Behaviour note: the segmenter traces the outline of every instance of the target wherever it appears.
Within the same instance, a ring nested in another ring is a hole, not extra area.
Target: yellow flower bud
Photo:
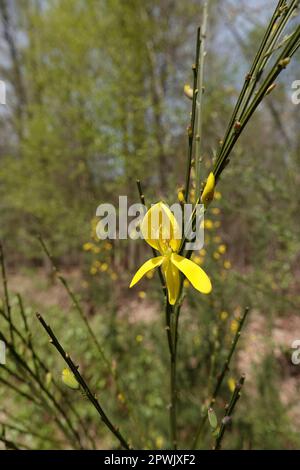
[[[228,386],[229,389],[232,394],[235,389],[236,383],[234,379],[235,378],[230,377],[227,382]]]
[[[93,244],[89,242],[85,243],[84,242],[83,249],[85,251],[89,251],[93,248]]]
[[[236,333],[238,329],[239,325],[238,321],[234,319],[233,319],[231,323],[230,328],[232,332],[232,333]]]
[[[184,195],[182,191],[178,191],[178,200],[181,202],[185,201],[184,200]]]
[[[225,260],[227,261],[224,261],[224,268],[226,269],[230,269],[231,267],[231,262],[229,260]]]
[[[201,200],[202,203],[206,205],[207,205],[212,201],[214,197],[215,183],[215,177],[213,173],[212,171],[208,176],[206,184],[202,193]]]
[[[226,246],[225,244],[221,244],[218,248],[218,250],[220,254],[224,254],[226,251]]]
[[[189,84],[185,84],[184,87],[184,92],[185,96],[189,98],[189,99],[193,99],[193,90]]]
[[[79,388],[79,385],[73,373],[67,368],[64,368],[62,372],[62,382],[70,388],[75,390]]]
[[[220,318],[223,322],[224,321],[228,318],[228,312],[224,311],[223,310],[220,314]]]
[[[143,336],[139,334],[136,336],[136,341],[137,343],[141,343],[143,340]]]
[[[206,219],[204,222],[204,228],[208,230],[211,230],[213,227],[213,223],[210,219]]]

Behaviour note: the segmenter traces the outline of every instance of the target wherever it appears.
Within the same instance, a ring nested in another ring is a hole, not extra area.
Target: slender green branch
[[[37,400],[34,396],[22,391],[19,387],[16,386],[10,382],[5,379],[1,377],[0,378],[0,383],[1,383],[6,386],[20,396],[40,407],[41,406],[42,406],[41,402]]]
[[[6,449],[13,450],[21,450],[21,445],[24,449],[25,448],[24,446],[13,442],[14,441],[9,440],[2,436],[0,436],[0,441],[4,444]],[[28,447],[27,448],[28,450]]]
[[[42,434],[31,429],[25,426],[22,426],[22,427],[2,421],[0,421],[0,426],[5,426],[5,428],[10,429],[19,433],[22,435],[29,435],[35,438],[41,439],[43,442],[46,441],[50,443],[55,445],[57,447],[59,444],[59,442],[46,435],[42,435]]]
[[[200,166],[201,160],[202,138],[203,140],[202,133],[203,107],[204,85],[204,64],[206,52],[206,38],[207,30],[208,8],[208,1],[205,1],[203,9],[203,18],[201,28],[199,58],[199,63],[198,65],[199,69],[197,75],[197,89],[198,91],[196,99],[196,125],[195,148],[195,159],[196,177],[195,175],[196,183],[196,189],[195,193],[196,197],[200,196]]]
[[[211,408],[214,404],[219,392],[226,374],[229,370],[232,357],[236,349],[239,340],[241,335],[241,332],[250,309],[246,307],[243,315],[239,318],[238,323],[238,327],[234,337],[232,341],[231,346],[225,361],[219,374],[217,378],[217,381],[207,408]],[[204,427],[204,425],[207,419],[207,413],[205,412],[201,420],[198,428],[196,432],[195,441],[194,439],[193,450],[197,447],[200,436]]]
[[[4,254],[2,243],[0,241],[0,259],[2,278],[4,294],[5,306],[6,313],[8,318],[9,318],[9,322],[10,334],[11,342],[14,343],[14,337],[12,327],[11,308],[8,290],[8,286],[5,267]]]
[[[27,344],[26,344],[31,354],[35,369],[36,374],[38,375],[39,371],[37,357],[34,350],[33,346],[32,339],[31,331],[30,331],[24,307],[22,298],[20,294],[17,294],[17,296],[19,307],[20,313],[22,318],[25,331],[27,338]]]
[[[26,333],[26,338],[20,331],[13,322],[11,325],[13,332],[29,350],[33,361],[36,375],[39,376],[41,369],[45,374],[49,373],[49,370],[44,363],[39,357],[36,352],[32,340],[32,334],[30,330],[22,298],[20,294],[17,294],[18,302],[22,319],[23,319],[24,328]],[[76,409],[70,401],[60,385],[52,377],[52,382],[54,387],[59,391],[62,396],[64,401],[74,415],[78,420],[82,428],[89,440],[94,449],[96,445],[94,439],[90,432],[88,428],[79,414]],[[4,317],[6,321],[10,321],[5,314],[1,309],[0,314]]]
[[[36,374],[39,375],[40,368],[45,374],[49,373],[49,370],[44,363],[39,357],[36,353],[32,340],[32,335],[28,323],[24,306],[22,298],[20,294],[17,294],[18,302],[21,315],[23,321],[24,327],[27,337],[27,345],[25,338],[19,330],[13,325],[14,330],[23,343],[27,346],[30,351],[34,365]],[[95,449],[96,445],[95,441],[84,421],[79,414],[76,409],[70,401],[66,392],[63,388],[59,386],[59,385],[53,377],[52,382],[55,388],[59,391],[63,398],[66,404],[77,419],[90,442],[93,448]]]
[[[221,443],[224,436],[225,431],[228,425],[231,421],[231,417],[234,411],[236,405],[241,395],[241,390],[243,386],[245,379],[245,375],[243,374],[236,385],[229,404],[226,408],[226,411],[224,416],[222,420],[218,435],[217,435],[215,443],[214,450],[219,450],[221,447]]]
[[[122,447],[128,450],[131,447],[122,435],[117,427],[115,427],[107,416],[100,404],[96,396],[91,391],[85,380],[83,378],[78,369],[78,366],[76,366],[70,356],[65,351],[49,325],[47,325],[43,318],[40,314],[37,314],[37,317],[43,327],[48,334],[51,340],[50,341],[59,353],[70,369],[74,375],[77,381],[82,388],[88,399],[94,407],[100,416],[101,419],[108,429],[113,433],[120,443]]]
[[[192,108],[191,119],[190,124],[188,128],[188,154],[186,174],[185,191],[184,193],[186,202],[189,203],[190,180],[192,163],[193,147],[195,132],[196,105],[197,95],[199,90],[197,90],[198,73],[199,67],[199,55],[201,39],[201,31],[200,26],[197,30],[196,50],[195,61],[192,68],[193,72],[193,89]]]
[[[242,103],[247,92],[251,79],[256,67],[259,60],[263,52],[265,45],[277,19],[279,14],[279,10],[283,4],[285,0],[279,0],[279,1],[268,26],[258,50],[255,56],[251,67],[249,73],[246,74],[245,80],[241,91],[238,98],[225,133],[222,144],[219,150],[216,160],[217,161],[221,159],[223,148],[226,144],[237,118],[238,113],[240,109]]]
[[[58,418],[54,413],[54,419],[59,427],[63,431],[66,436],[68,436],[73,445],[79,445],[80,448],[82,448],[81,441],[80,437],[77,431],[74,427],[70,419],[61,406],[58,402],[54,395],[49,391],[40,378],[28,365],[19,354],[14,347],[14,345],[7,340],[0,330],[0,339],[5,342],[6,346],[18,365],[24,370],[43,393],[39,395],[40,400],[42,400],[44,404],[53,416],[53,410],[45,398],[46,397],[50,402],[56,411],[57,410],[60,415],[62,419],[58,419]]]
[[[228,162],[228,157],[242,132],[258,106],[266,95],[269,88],[274,82],[278,75],[285,69],[293,55],[300,46],[300,26],[298,26],[293,34],[286,43],[286,45],[276,62],[271,68],[263,82],[254,94],[254,87],[251,87],[251,95],[246,94],[250,82],[258,64],[260,64],[260,58],[265,50],[264,48],[267,42],[263,41],[263,46],[258,57],[256,56],[254,63],[249,74],[247,74],[244,87],[239,97],[229,125],[218,154],[213,170],[217,181]],[[242,105],[242,111],[239,115],[239,120],[236,119]],[[252,102],[249,101],[253,94]],[[256,77],[255,84],[258,81]]]

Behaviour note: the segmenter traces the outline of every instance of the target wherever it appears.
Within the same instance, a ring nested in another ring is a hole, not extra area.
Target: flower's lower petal
[[[180,276],[179,271],[176,266],[175,266],[170,262],[169,261],[163,269],[166,282],[166,285],[168,293],[168,299],[170,304],[173,305],[176,303],[179,294],[180,284]]]
[[[179,255],[174,252],[171,256],[171,261],[186,277],[194,287],[196,289],[202,293],[207,294],[211,292],[212,288],[211,282],[209,278],[202,268],[195,263],[190,260]]]
[[[134,276],[129,287],[133,287],[146,273],[155,268],[161,265],[163,261],[163,256],[158,256],[147,261],[141,266]]]

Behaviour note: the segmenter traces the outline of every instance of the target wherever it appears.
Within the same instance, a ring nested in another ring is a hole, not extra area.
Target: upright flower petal
[[[129,287],[133,287],[146,273],[162,264],[164,257],[162,256],[158,256],[147,261],[141,266],[134,276]]]
[[[168,260],[167,261],[163,263],[163,272],[165,277],[169,303],[173,306],[176,302],[179,294],[180,286],[180,278],[179,271],[173,263]]]
[[[179,248],[181,241],[181,231],[175,217],[168,207],[164,203],[160,202],[152,206],[147,212],[141,224],[141,231],[145,240],[149,245],[163,254],[168,250],[169,246],[175,251]]]
[[[182,272],[194,287],[194,288],[203,293],[207,294],[211,292],[212,288],[211,282],[209,278],[202,268],[190,260],[179,255],[175,253],[173,253],[170,258],[172,263]]]

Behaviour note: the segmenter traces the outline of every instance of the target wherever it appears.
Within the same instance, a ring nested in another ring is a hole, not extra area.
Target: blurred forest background
[[[118,204],[118,195],[128,195],[129,203],[139,202],[135,179],[141,179],[148,203],[163,198],[172,204],[184,182],[187,147],[186,128],[189,122],[190,102],[183,94],[183,85],[190,82],[196,32],[201,20],[201,0],[0,0],[0,78],[7,84],[7,106],[0,105],[0,237],[4,245],[12,311],[18,323],[21,293],[32,336],[48,372],[39,376],[51,390],[53,378],[59,380],[63,365],[34,316],[36,309],[43,313],[65,346],[75,357],[110,414],[137,447],[168,448],[168,382],[165,377],[168,364],[164,322],[156,277],[129,292],[128,285],[133,272],[148,255],[147,246],[138,240],[100,241],[94,236],[96,207],[103,202]],[[215,200],[206,218],[206,244],[196,258],[213,280],[214,291],[208,297],[199,295],[187,286],[186,305],[182,312],[179,351],[179,428],[182,447],[187,447],[197,426],[201,409],[213,386],[214,380],[236,329],[236,318],[247,304],[252,308],[234,361],[215,409],[220,412],[240,371],[248,376],[232,427],[224,442],[225,448],[300,448],[300,407],[299,402],[300,366],[291,365],[292,341],[300,339],[299,204],[300,105],[292,104],[292,82],[300,78],[299,53],[253,118],[235,150],[219,184]],[[258,44],[277,2],[272,0],[215,0],[210,2],[206,57],[203,160],[207,173]],[[5,424],[7,439],[29,448],[76,448],[53,419],[50,410],[30,401],[32,382],[11,375],[9,354],[6,368],[0,368],[0,424]],[[122,392],[116,387],[62,285],[54,278],[50,264],[35,237],[40,232],[62,272],[79,297],[93,329],[122,382]],[[78,392],[65,389],[65,393],[92,434],[89,444],[81,426],[81,440],[87,448],[94,441],[98,448],[115,445],[84,398]],[[211,437],[208,425],[200,446],[210,447]]]

